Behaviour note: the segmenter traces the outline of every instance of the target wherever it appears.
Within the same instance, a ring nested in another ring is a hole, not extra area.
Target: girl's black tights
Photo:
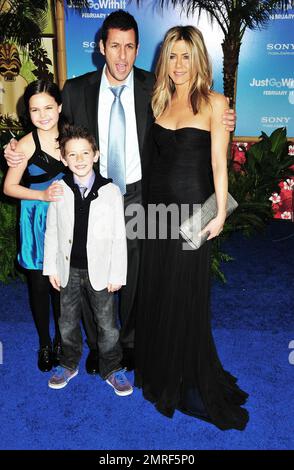
[[[49,329],[50,319],[50,298],[52,307],[55,327],[55,335],[54,342],[60,342],[60,335],[58,321],[60,314],[60,295],[58,291],[52,287],[49,281],[49,277],[43,275],[41,270],[27,270],[29,293],[31,307],[39,338],[40,347],[51,345],[51,341]]]

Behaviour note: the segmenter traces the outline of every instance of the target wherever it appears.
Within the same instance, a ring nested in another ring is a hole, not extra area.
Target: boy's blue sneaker
[[[115,372],[110,375],[106,380],[107,383],[112,387],[117,395],[121,396],[125,396],[129,395],[133,393],[133,388],[129,381],[128,380],[125,375],[125,369],[121,369],[121,370]]]
[[[53,376],[52,376],[48,382],[48,384],[49,388],[56,389],[60,389],[65,387],[71,379],[75,377],[78,373],[78,369],[74,370],[72,370],[65,368],[61,366],[59,366],[55,368]]]

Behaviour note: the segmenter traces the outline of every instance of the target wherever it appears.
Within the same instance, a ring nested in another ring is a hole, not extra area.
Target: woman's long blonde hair
[[[176,26],[168,30],[164,38],[155,72],[156,80],[151,103],[155,118],[161,115],[169,105],[175,89],[174,83],[169,76],[168,70],[171,52],[175,42],[179,40],[184,40],[190,53],[192,77],[190,85],[189,96],[194,115],[198,113],[202,100],[208,102],[212,78],[211,66],[208,54],[202,34],[196,27],[190,25],[188,26]]]

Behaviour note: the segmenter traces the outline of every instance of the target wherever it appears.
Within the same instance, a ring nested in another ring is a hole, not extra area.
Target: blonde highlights
[[[184,40],[190,53],[192,78],[190,84],[189,97],[194,115],[199,111],[202,100],[208,102],[212,79],[211,65],[202,34],[196,27],[190,25],[188,26],[177,26],[168,30],[164,38],[155,72],[156,80],[151,103],[155,118],[159,117],[169,105],[175,89],[174,83],[169,76],[168,72],[171,52],[175,43],[180,40]]]

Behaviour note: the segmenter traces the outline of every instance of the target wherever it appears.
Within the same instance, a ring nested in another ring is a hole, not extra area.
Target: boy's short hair
[[[87,128],[84,127],[71,125],[68,124],[63,127],[58,139],[59,143],[59,146],[62,157],[65,157],[65,147],[67,142],[73,139],[83,139],[87,140],[90,144],[94,153],[96,153],[98,149],[94,136],[89,132]]]

